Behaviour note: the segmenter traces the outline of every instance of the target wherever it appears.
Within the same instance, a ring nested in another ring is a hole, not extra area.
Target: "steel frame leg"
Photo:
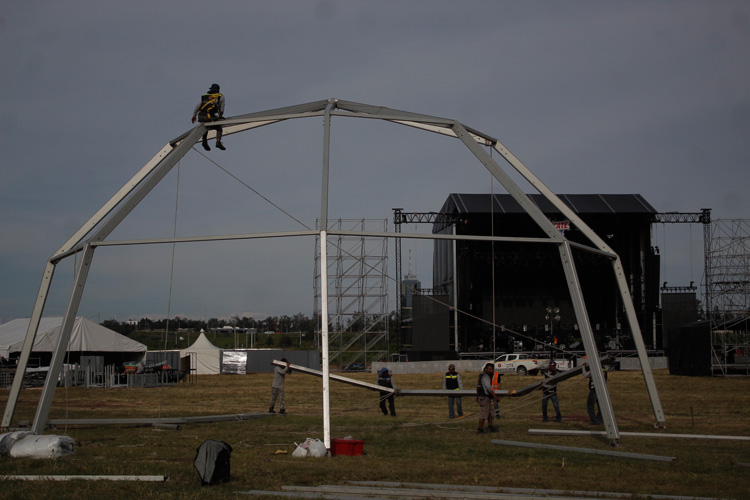
[[[654,414],[656,420],[655,427],[660,428],[666,428],[665,417],[649,360],[646,347],[641,333],[632,299],[628,290],[627,283],[619,257],[611,263],[612,265],[628,320],[638,356],[641,366],[642,372],[650,398]]]
[[[2,421],[1,428],[6,431],[9,428],[14,415],[24,376],[36,336],[56,266],[53,262],[48,261],[46,266],[41,284],[29,323],[26,336],[18,363],[6,406]]]
[[[558,198],[554,193],[502,144],[498,142],[494,148],[506,161],[578,228],[582,231],[587,238],[601,250],[615,255],[612,262],[614,272],[631,330],[636,346],[644,377],[656,420],[656,427],[665,428],[665,418],[645,347],[635,311],[619,257],[612,250],[592,229],[587,226],[575,212]]]
[[[87,243],[84,248],[82,260],[77,271],[73,290],[60,330],[60,336],[48,372],[31,430],[35,434],[41,434],[46,424],[59,377],[78,310],[93,256],[94,248]]]
[[[581,336],[587,356],[587,363],[591,371],[594,384],[598,398],[604,424],[610,444],[614,446],[619,445],[619,432],[607,387],[602,374],[601,363],[591,327],[574,261],[572,257],[569,243],[567,242],[558,246],[569,290]]]

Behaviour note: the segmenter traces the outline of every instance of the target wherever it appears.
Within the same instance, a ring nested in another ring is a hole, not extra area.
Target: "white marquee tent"
[[[221,349],[210,342],[202,331],[196,341],[189,347],[180,351],[180,357],[190,356],[191,362],[191,367],[196,369],[195,373],[199,375],[208,374],[220,374],[220,363]]]
[[[147,352],[147,346],[82,317],[77,317],[74,322],[73,328],[68,346],[68,352],[92,352],[143,353]],[[0,325],[0,354],[6,358],[12,353],[22,351],[30,319],[21,318]],[[32,352],[45,353],[51,353],[55,351],[59,338],[63,317],[48,317],[41,319]]]

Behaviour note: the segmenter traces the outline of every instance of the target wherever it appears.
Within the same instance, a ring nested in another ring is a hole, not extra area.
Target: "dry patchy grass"
[[[464,398],[465,419],[448,420],[445,398],[402,397],[396,400],[398,418],[385,417],[379,412],[376,393],[333,381],[331,385],[332,437],[351,436],[365,441],[365,456],[297,459],[291,456],[295,444],[309,437],[323,438],[321,379],[296,372],[287,378],[287,416],[272,416],[242,421],[182,425],[178,431],[142,426],[74,426],[47,431],[71,436],[76,442],[76,454],[57,460],[41,460],[0,458],[0,474],[167,475],[169,480],[163,483],[72,482],[60,483],[5,481],[0,489],[0,498],[226,498],[251,489],[277,490],[284,485],[342,484],[350,480],[393,481],[539,488],[735,498],[750,498],[748,471],[736,462],[750,462],[748,442],[683,439],[623,437],[615,450],[677,457],[674,462],[666,463],[492,445],[491,438],[611,450],[605,438],[530,436],[527,429],[548,426],[552,428],[590,430],[585,409],[587,385],[580,377],[563,383],[558,391],[564,419],[563,423],[541,423],[539,394],[503,400],[499,434],[475,435],[477,406],[473,398]],[[58,388],[49,418],[95,418],[188,416],[267,412],[272,374],[253,374],[244,376],[203,376],[197,383],[150,389],[110,389]],[[750,378],[677,378],[659,370],[655,374],[670,433],[749,435]],[[640,372],[610,372],[609,386],[620,431],[653,432],[653,411]],[[192,465],[196,448],[206,439],[224,440],[233,447],[231,483],[202,488]],[[400,388],[441,388],[441,374],[395,376]],[[41,389],[25,389],[21,395],[15,421],[32,419]],[[523,387],[535,377],[505,376],[504,388]],[[473,387],[477,373],[464,373],[465,388]],[[374,374],[354,374],[354,378],[374,383]],[[0,391],[0,403],[4,408],[8,391]]]

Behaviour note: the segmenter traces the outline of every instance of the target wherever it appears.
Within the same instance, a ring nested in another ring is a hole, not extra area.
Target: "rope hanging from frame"
[[[495,243],[493,239],[490,246],[491,272],[492,298],[492,329],[493,339],[492,343],[493,349],[493,362],[497,352],[496,339],[496,328],[497,324],[496,317],[496,308],[495,269]],[[490,172],[490,227],[491,225],[490,232],[494,239],[494,177]],[[492,149],[490,146],[490,158],[492,158]]]
[[[176,244],[177,243],[173,242],[171,255],[170,274],[166,326],[164,332],[164,348],[162,356],[162,366],[166,365],[167,361],[166,357],[169,332],[169,325],[171,314],[171,309],[174,271],[174,267]],[[176,238],[178,219],[179,196],[180,182],[181,162],[177,163],[177,173],[175,197],[175,203],[173,223],[173,238]],[[164,394],[163,390],[165,381],[165,374],[162,369],[161,385],[161,395],[159,405],[159,417],[161,417]],[[175,342],[175,348],[177,348],[177,342]]]

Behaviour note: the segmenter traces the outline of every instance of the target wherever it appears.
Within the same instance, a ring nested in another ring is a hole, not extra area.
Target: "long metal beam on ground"
[[[536,500],[536,497],[526,495],[522,496],[510,496],[506,494],[489,492],[453,491],[448,488],[439,492],[429,489],[406,488],[379,486],[375,488],[367,486],[341,485],[321,485],[317,486],[282,486],[283,491],[292,493],[297,492],[317,497],[324,494],[324,498],[335,498],[329,495],[357,495],[349,498],[364,498],[411,499],[458,498],[465,500]],[[578,500],[573,497],[564,497],[559,500]]]
[[[546,449],[549,450],[571,452],[611,456],[615,457],[657,461],[671,462],[677,459],[672,457],[614,451],[610,450],[604,450],[553,445],[541,443],[535,443],[499,440],[492,440],[491,443],[501,445],[521,447]]]
[[[442,490],[439,494],[436,490],[379,486],[375,488],[365,486],[343,485],[319,485],[317,486],[282,486],[283,491],[291,493],[303,493],[312,497],[335,498],[330,495],[353,495],[348,498],[362,498],[413,499],[458,498],[465,500],[535,500],[534,496],[510,496],[499,493],[462,491],[458,492]],[[577,500],[572,497],[567,497],[559,500]]]
[[[135,425],[170,424],[209,423],[215,422],[247,420],[253,418],[272,416],[274,414],[262,413],[252,413],[250,414],[234,414],[203,416],[171,417],[147,418],[125,418],[103,419],[51,419],[47,420],[47,425]],[[25,420],[18,423],[22,427],[30,425],[31,421]]]
[[[154,482],[163,482],[167,480],[167,476],[159,475],[4,475],[0,477],[0,481],[11,480],[36,481],[55,481],[88,480],[98,481],[102,480],[111,481],[131,481]]]
[[[241,494],[259,496],[277,496],[291,498],[319,498],[331,500],[370,500],[374,498],[406,499],[423,498],[470,498],[474,500],[542,500],[546,499],[571,500],[590,500],[594,498],[617,500],[632,500],[636,495],[629,493],[545,489],[535,488],[516,488],[472,485],[436,484],[384,481],[347,481],[347,485],[322,485],[314,487],[283,486],[281,491],[252,490],[235,492]],[[644,495],[655,500],[718,500],[714,498],[661,495]]]
[[[715,440],[725,440],[750,441],[750,436],[713,435],[685,434],[643,432],[621,432],[621,436],[656,438],[698,439]],[[570,430],[554,429],[529,429],[528,433],[532,435],[554,435],[577,436],[596,436],[607,435],[602,431]]]
[[[417,488],[429,490],[439,490],[443,492],[455,492],[455,494],[447,494],[445,498],[461,498],[461,492],[467,491],[497,493],[502,493],[506,495],[526,495],[522,497],[510,497],[506,496],[500,497],[505,499],[536,497],[543,499],[550,499],[559,496],[567,498],[576,497],[583,497],[587,500],[592,498],[603,499],[615,499],[632,500],[636,495],[629,493],[590,491],[562,490],[534,488],[518,488],[495,486],[440,484],[382,481],[347,481],[348,484],[375,487],[382,487]],[[655,500],[718,500],[713,498],[664,495],[642,495]]]
[[[372,500],[371,496],[338,495],[322,493],[312,495],[306,492],[277,491],[255,490],[248,490],[246,491],[238,491],[235,493],[252,496],[262,496],[266,497],[271,496],[275,497],[298,498],[311,498],[331,500]]]

